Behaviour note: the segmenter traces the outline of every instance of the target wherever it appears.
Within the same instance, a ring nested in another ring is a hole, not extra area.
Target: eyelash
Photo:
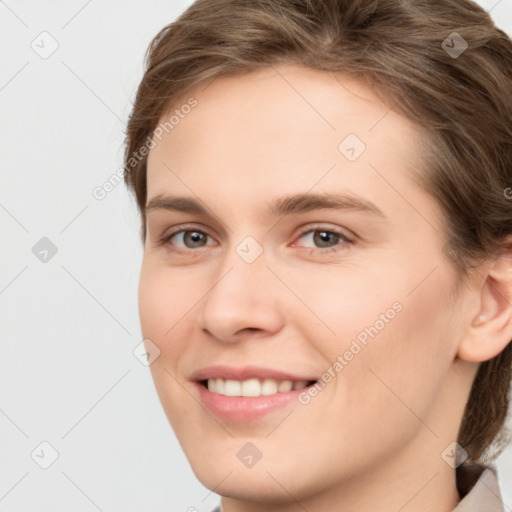
[[[311,247],[300,247],[300,249],[306,251],[309,255],[318,251],[323,254],[341,251],[347,249],[346,244],[353,245],[355,241],[348,237],[338,230],[321,226],[313,226],[302,232],[298,235],[297,240],[310,233],[321,232],[326,232],[334,235],[342,240],[332,247],[327,248]],[[170,240],[176,235],[180,233],[197,232],[212,238],[212,237],[203,231],[189,226],[181,226],[180,228],[166,234],[158,240],[158,244],[164,246],[168,246],[172,252],[179,253],[197,252],[206,247],[201,247],[197,249],[177,249],[172,247]]]

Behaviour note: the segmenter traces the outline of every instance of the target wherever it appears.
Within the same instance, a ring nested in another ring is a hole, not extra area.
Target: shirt
[[[476,463],[471,463],[467,464],[463,464],[457,468],[457,487],[461,500],[452,512],[504,512],[504,507],[499,487],[496,469],[494,466],[486,466]]]
[[[463,464],[456,469],[457,487],[461,500],[451,512],[505,512],[503,503],[499,487],[497,473],[495,467],[470,462],[469,464]],[[220,505],[211,512],[223,512]]]

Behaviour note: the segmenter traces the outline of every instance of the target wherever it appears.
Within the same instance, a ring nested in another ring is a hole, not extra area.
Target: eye
[[[196,249],[201,248],[207,245],[207,239],[212,237],[203,232],[195,229],[186,230],[181,228],[181,230],[166,234],[160,241],[161,244],[166,245],[171,245],[177,247],[178,249]]]
[[[320,226],[303,231],[296,240],[303,240],[307,242],[298,245],[296,241],[293,246],[301,248],[310,252],[319,252],[323,254],[335,251],[343,250],[349,244],[353,244],[353,240],[337,230]],[[208,239],[213,240],[213,238],[206,233],[198,229],[184,229],[183,228],[167,233],[159,240],[159,244],[169,247],[171,251],[182,252],[200,249],[210,245],[215,245],[215,243],[208,243]],[[314,244],[308,247],[308,244]]]
[[[307,230],[302,232],[298,239],[298,241],[302,239],[314,244],[313,247],[305,247],[311,250],[324,249],[319,252],[328,252],[342,250],[347,244],[351,244],[354,242],[342,233],[336,230],[323,228],[324,227],[319,227]]]

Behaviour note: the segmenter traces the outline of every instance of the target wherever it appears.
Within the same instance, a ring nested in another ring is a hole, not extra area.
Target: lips
[[[220,366],[210,366],[194,373],[191,378],[201,401],[211,413],[221,418],[237,421],[250,421],[260,418],[297,400],[298,395],[303,389],[316,383],[317,378],[307,374],[293,374],[273,369],[247,366],[239,368]]]

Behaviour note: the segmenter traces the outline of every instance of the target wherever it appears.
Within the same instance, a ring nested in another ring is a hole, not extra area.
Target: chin
[[[200,464],[191,467],[197,479],[207,488],[219,495],[243,501],[255,502],[268,505],[284,504],[290,501],[290,494],[283,490],[292,488],[291,494],[297,499],[304,495],[304,488],[301,493],[297,488],[297,482],[295,482],[295,489],[290,481],[285,481],[282,477],[272,478],[269,473],[275,477],[277,472],[269,470],[268,474],[264,468],[258,472],[254,472],[255,468],[247,470],[237,468],[233,465],[228,469],[229,465],[223,465],[222,469],[213,467],[209,465]]]
[[[290,494],[296,500],[301,500],[318,492],[319,483],[322,479],[322,467],[315,470],[311,464],[306,465],[302,464],[300,458],[286,457],[283,453],[290,453],[289,449],[282,450],[281,455],[277,453],[274,447],[263,447],[264,440],[255,440],[255,444],[261,445],[263,454],[260,460],[251,467],[244,466],[237,457],[237,451],[248,441],[238,438],[230,439],[232,448],[221,442],[222,446],[217,445],[218,451],[210,444],[205,450],[198,449],[202,442],[195,443],[193,449],[184,452],[197,479],[207,488],[219,495],[244,501],[249,501],[269,505],[274,505],[287,503],[291,501]],[[299,470],[301,466],[307,468],[303,478]],[[319,475],[315,482],[311,477],[312,473]],[[272,455],[266,458],[265,452]],[[330,475],[323,475],[328,479]]]

